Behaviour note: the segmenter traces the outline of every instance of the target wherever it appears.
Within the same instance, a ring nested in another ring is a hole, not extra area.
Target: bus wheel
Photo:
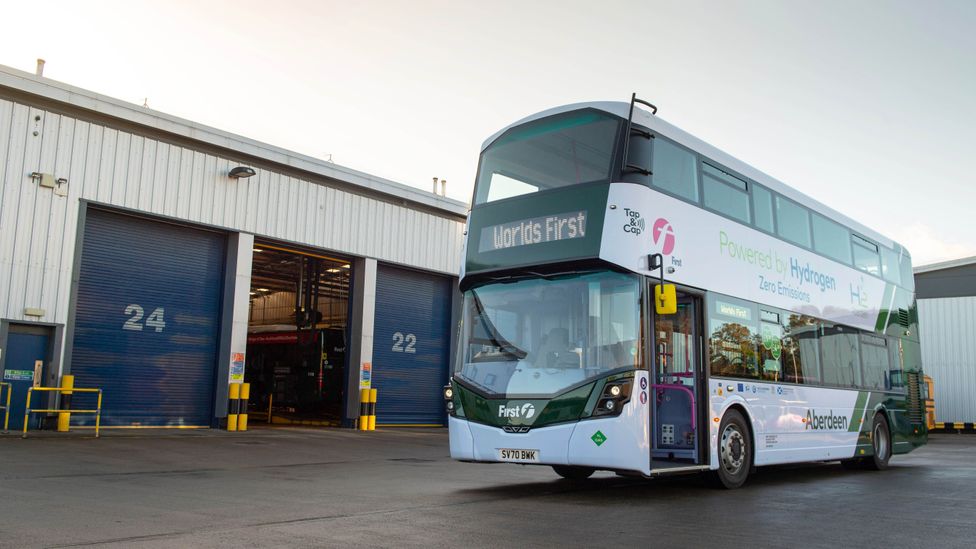
[[[581,480],[589,478],[595,471],[595,468],[575,466],[571,466],[553,465],[552,468],[556,474],[566,479],[575,480]]]
[[[872,442],[874,455],[866,460],[866,464],[869,469],[881,471],[887,469],[889,460],[892,454],[892,445],[889,425],[887,420],[883,414],[879,413],[875,417],[872,428]]]
[[[720,424],[718,445],[719,463],[718,470],[711,472],[711,484],[717,487],[729,489],[734,489],[743,485],[748,477],[752,462],[752,446],[748,428],[742,414],[733,408],[725,414]]]

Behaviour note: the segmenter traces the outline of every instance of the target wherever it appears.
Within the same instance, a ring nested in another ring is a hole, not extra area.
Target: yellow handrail
[[[28,387],[22,438],[27,438],[27,434],[30,413],[90,413],[95,414],[95,437],[99,438],[100,420],[100,415],[102,404],[103,391],[99,388],[54,387]],[[65,392],[72,393],[76,392],[81,393],[98,393],[97,406],[95,410],[84,410],[72,409],[68,410],[60,409],[31,409],[30,405],[33,391]]]
[[[0,395],[2,395],[2,389],[5,385],[7,388],[7,394],[6,398],[5,405],[1,407],[5,412],[4,416],[3,432],[7,434],[9,424],[10,404],[12,389],[11,383],[7,382],[0,382]]]

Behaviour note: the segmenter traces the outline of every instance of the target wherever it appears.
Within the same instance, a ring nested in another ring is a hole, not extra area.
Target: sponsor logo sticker
[[[511,406],[499,405],[499,410],[498,417],[525,419],[530,419],[534,416],[536,411],[534,405],[531,403],[525,403],[521,405],[516,404]]]
[[[676,242],[673,227],[667,219],[663,218],[659,218],[654,223],[652,229],[652,237],[654,244],[660,246],[662,254],[667,255],[671,255],[674,250]]]

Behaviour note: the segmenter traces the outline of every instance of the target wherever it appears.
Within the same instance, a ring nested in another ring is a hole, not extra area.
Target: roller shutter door
[[[381,265],[378,268],[377,278],[373,360],[373,387],[378,389],[377,422],[383,424],[406,424],[443,425],[446,419],[441,391],[448,378],[450,343],[450,319],[452,283],[449,278]]]
[[[102,425],[210,426],[212,414],[224,260],[226,240],[223,234],[97,210],[89,210],[85,224],[79,284],[77,294],[73,348],[70,368],[78,387],[101,387],[104,391]],[[72,407],[79,407],[86,398],[78,394]]]

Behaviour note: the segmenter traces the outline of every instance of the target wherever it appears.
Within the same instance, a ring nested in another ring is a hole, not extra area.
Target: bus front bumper
[[[461,418],[449,416],[449,432],[451,456],[455,460],[485,462],[509,462],[546,465],[572,465],[619,471],[632,471],[649,475],[649,444],[643,429],[634,429],[635,418],[631,415],[635,410],[630,414],[625,412],[622,416],[602,419],[595,419],[531,429],[527,434],[507,433],[497,427],[471,422]],[[502,449],[533,450],[538,452],[536,461],[514,461],[502,459],[501,453]]]

